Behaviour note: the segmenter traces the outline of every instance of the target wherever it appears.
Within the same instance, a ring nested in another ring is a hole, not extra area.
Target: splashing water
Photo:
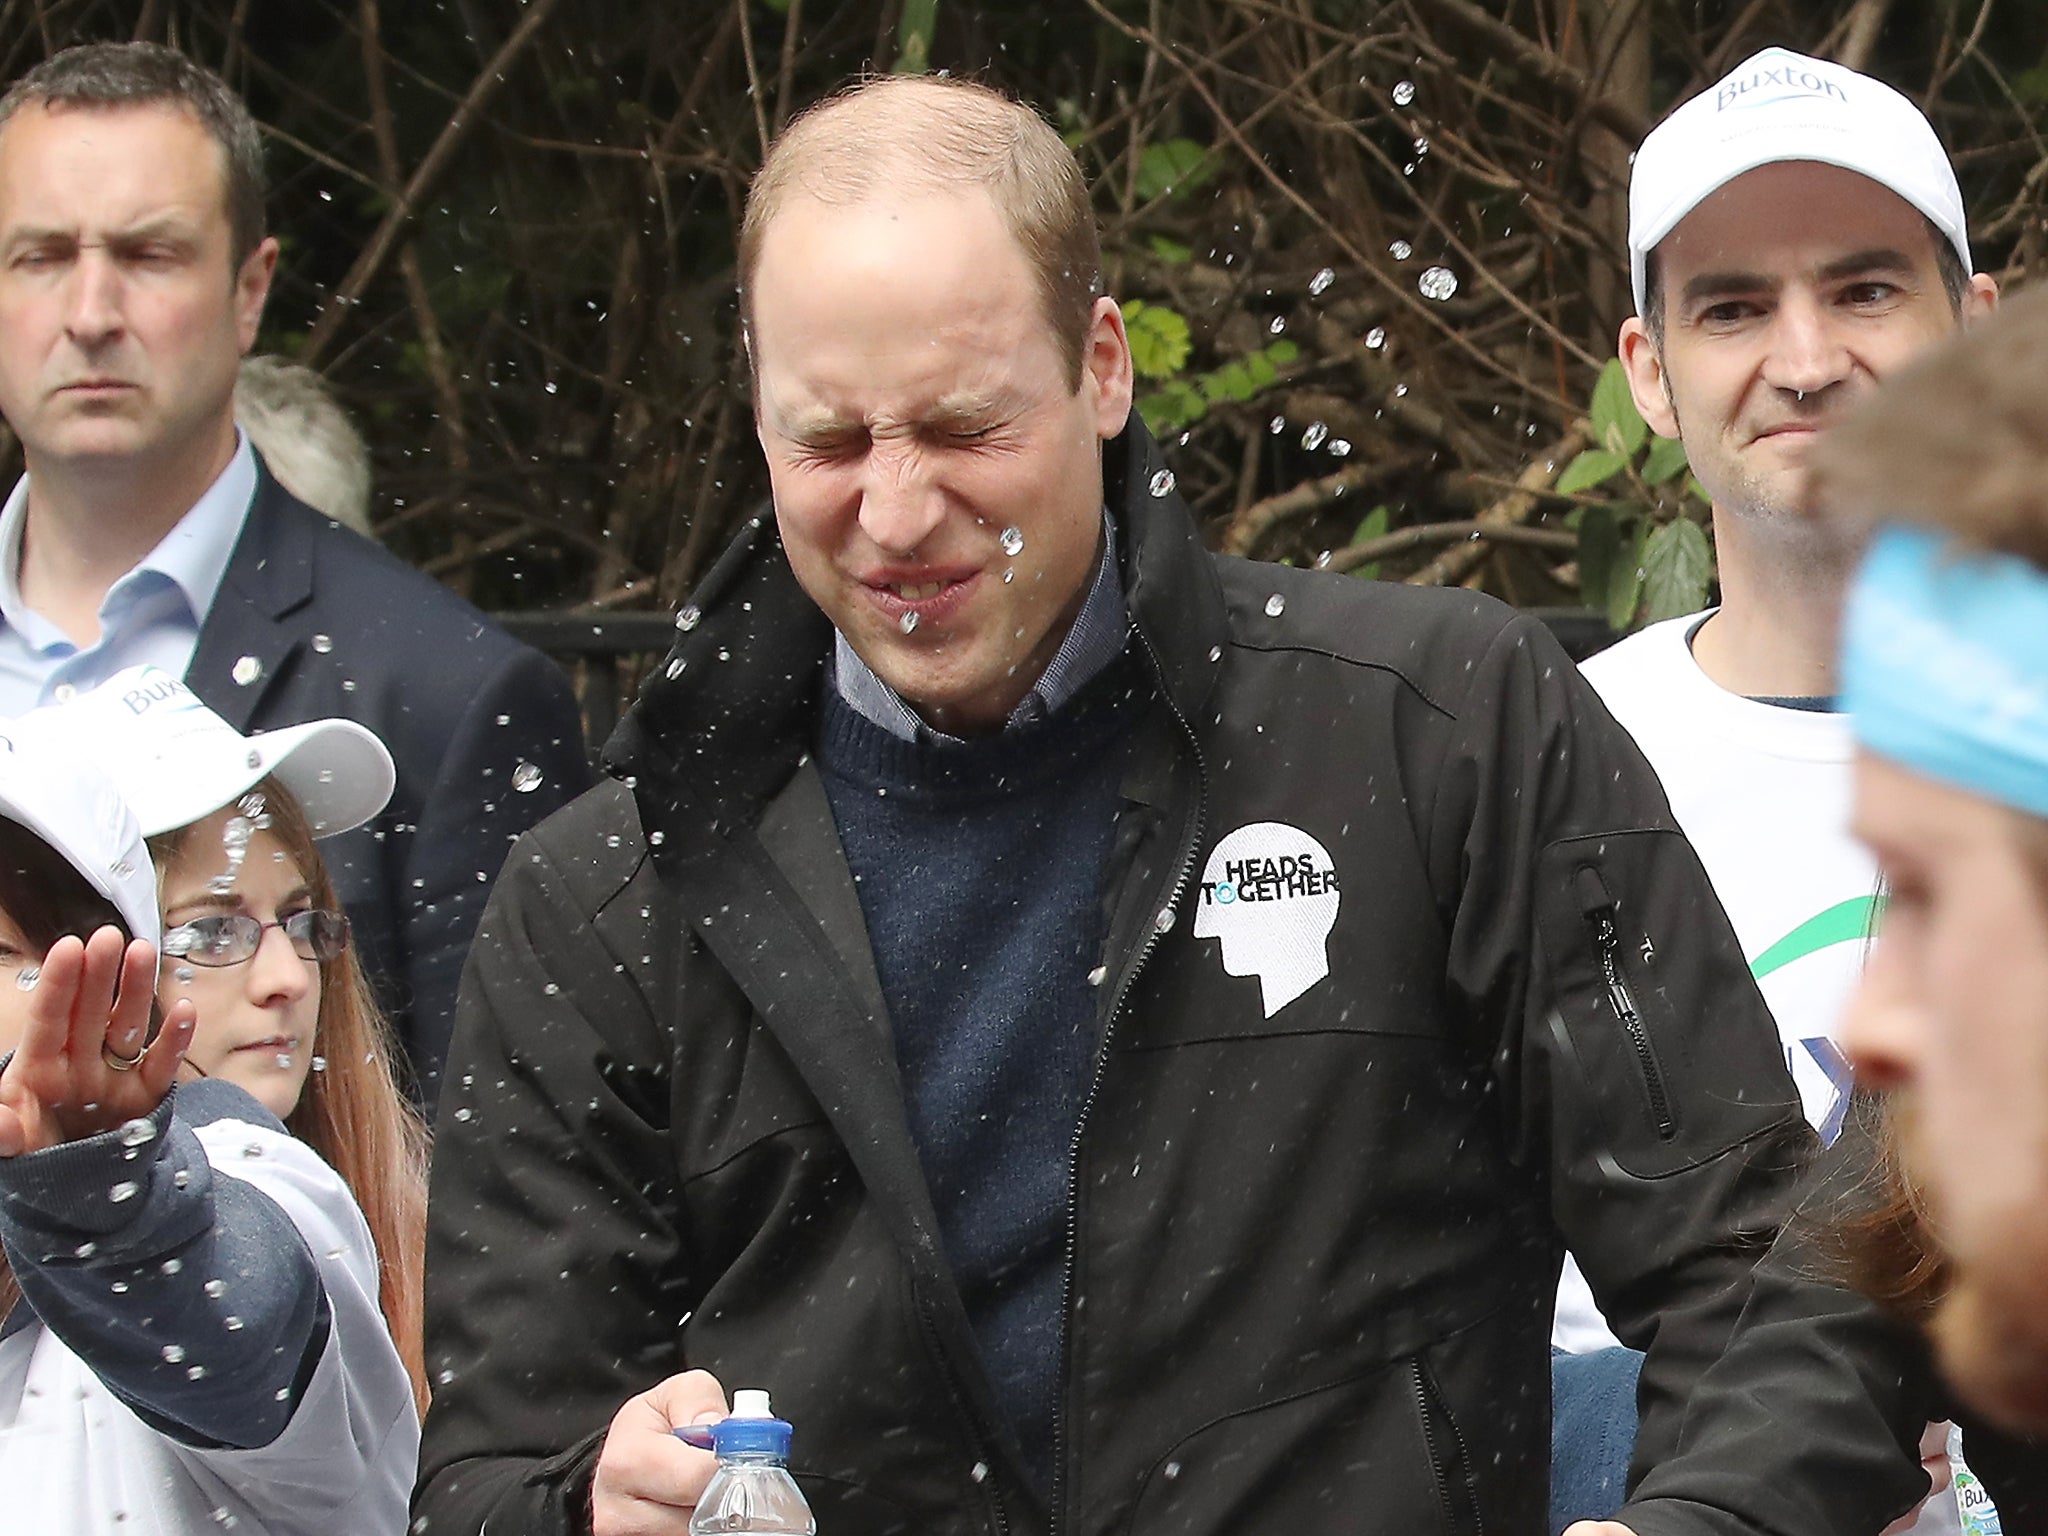
[[[1170,470],[1161,469],[1152,476],[1149,486],[1150,494],[1156,498],[1164,497],[1175,489],[1176,481],[1174,474]]]
[[[1319,297],[1329,289],[1333,283],[1336,275],[1332,267],[1324,267],[1313,276],[1308,285],[1308,293],[1313,297]]]
[[[1404,79],[1394,86],[1391,93],[1391,100],[1396,107],[1407,107],[1414,101],[1416,94],[1416,87],[1413,81]]]
[[[19,990],[26,992],[34,989],[40,978],[40,969],[36,966],[26,966],[18,973],[16,979],[16,985]]]
[[[543,774],[537,766],[529,761],[522,760],[515,765],[511,775],[511,783],[514,790],[521,793],[531,793],[543,783]]]
[[[1449,269],[1441,266],[1433,266],[1423,272],[1418,281],[1418,289],[1425,298],[1440,302],[1451,298],[1458,290],[1458,278]]]
[[[1368,349],[1377,350],[1385,346],[1386,334],[1384,328],[1375,326],[1368,331],[1364,338],[1364,344]]]
[[[1273,617],[1280,617],[1286,608],[1286,601],[1283,595],[1276,592],[1269,596],[1264,609],[1267,615]]]
[[[249,844],[255,830],[253,821],[247,816],[239,814],[228,819],[222,831],[222,845],[226,863],[225,869],[211,880],[210,889],[217,894],[230,893],[246,859]]]
[[[915,609],[905,611],[899,620],[899,630],[906,635],[913,633],[919,625],[919,615]]]
[[[1318,421],[1311,424],[1305,431],[1301,440],[1301,446],[1306,450],[1313,451],[1320,447],[1328,436],[1328,428],[1325,423]]]
[[[330,635],[322,633],[311,636],[311,647],[318,654],[331,654],[335,645]]]
[[[1024,535],[1019,528],[1012,526],[1004,528],[999,537],[999,542],[1004,554],[1013,558],[1022,553],[1025,546]]]
[[[1414,252],[1411,244],[1405,240],[1397,239],[1389,245],[1389,251],[1395,260],[1404,261],[1410,258]]]

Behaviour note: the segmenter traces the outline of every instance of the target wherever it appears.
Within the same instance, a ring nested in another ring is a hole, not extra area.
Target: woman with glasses
[[[389,794],[390,765],[378,744],[316,725],[270,741],[180,715],[176,690],[116,696],[103,721],[87,703],[0,726],[0,1053],[0,1304],[0,1527],[66,1535],[187,1536],[229,1528],[271,1536],[400,1536],[418,1445],[417,1269],[420,1211],[417,1133],[390,1083],[337,917],[309,916],[331,903],[313,829],[347,823]],[[175,936],[163,934],[154,864],[130,793],[173,824],[210,799],[228,803],[163,836],[173,894],[189,901]],[[412,1320],[413,1359],[402,1360],[385,1312]],[[304,774],[317,798],[303,808],[286,784]]]

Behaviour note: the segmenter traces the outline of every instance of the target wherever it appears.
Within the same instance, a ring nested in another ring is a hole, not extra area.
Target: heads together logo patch
[[[1339,880],[1331,856],[1319,841],[1297,827],[1278,822],[1257,822],[1235,829],[1216,844],[1205,866],[1198,894],[1194,937],[1221,939],[1223,969],[1231,976],[1258,976],[1265,1018],[1270,1018],[1329,974],[1328,941],[1340,904]]]

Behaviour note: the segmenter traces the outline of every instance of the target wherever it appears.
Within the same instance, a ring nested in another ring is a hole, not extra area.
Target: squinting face
[[[1761,166],[1726,184],[1689,213],[1657,248],[1656,276],[1665,306],[1663,347],[1655,348],[1640,317],[1625,322],[1619,343],[1637,405],[1654,431],[1683,438],[1691,466],[1717,507],[1734,514],[1770,517],[1796,511],[1804,456],[1815,434],[1883,377],[1955,328],[1958,319],[1941,281],[1934,234],[1924,217],[1893,192],[1856,173],[1810,161]],[[1965,315],[1990,308],[1996,297],[1989,278],[1973,278]]]
[[[932,725],[959,735],[996,729],[1037,680],[1078,612],[1101,545],[1100,442],[1124,429],[1131,401],[1131,367],[1120,315],[1109,299],[1096,302],[1078,389],[1057,346],[1026,258],[984,193],[885,195],[850,208],[797,197],[776,214],[764,238],[752,292],[756,414],[784,545],[797,579],[867,664]]]
[[[2037,1429],[2048,1426],[2048,825],[1866,754],[1857,765],[1856,831],[1877,855],[1891,893],[1883,923],[1844,1025],[1844,1043],[1863,1082],[1906,1092],[1909,1170],[1925,1195],[1936,1234],[1954,1260],[1956,1283],[1937,1316],[1935,1336],[1953,1385],[1990,1414]]]
[[[31,103],[0,125],[0,410],[22,440],[30,469],[225,458],[233,443],[231,397],[238,361],[254,340],[277,249],[267,240],[236,269],[225,199],[223,153],[192,113],[166,105],[51,109]]]
[[[299,957],[281,928],[266,927],[254,958],[226,967],[202,967],[168,956],[160,973],[158,997],[165,1007],[178,997],[191,997],[199,1019],[187,1062],[200,1072],[242,1086],[282,1120],[296,1107],[314,1057],[322,986],[319,963]],[[226,892],[214,890],[214,881],[232,868],[224,837],[232,806],[189,828],[161,876],[165,932],[201,916],[241,913],[269,926],[313,906],[308,880],[272,831],[256,830]]]

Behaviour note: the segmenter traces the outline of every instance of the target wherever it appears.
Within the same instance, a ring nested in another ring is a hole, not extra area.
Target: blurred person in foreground
[[[1931,1291],[1931,1336],[1957,1394],[2012,1429],[2048,1431],[2048,290],[2009,303],[1998,322],[1929,358],[1851,417],[1814,457],[1813,502],[1824,519],[1871,534],[1849,601],[1842,644],[1843,687],[1858,746],[1855,825],[1883,868],[1890,899],[1844,1033],[1860,1079],[1895,1098],[1901,1168],[1943,1272]]]
[[[274,355],[250,355],[239,366],[234,395],[234,415],[264,464],[286,490],[305,504],[361,534],[374,537],[369,518],[372,475],[368,446],[320,374],[302,364]]]
[[[298,501],[269,472],[233,417],[237,366],[256,336],[279,253],[266,233],[261,139],[244,103],[216,76],[170,49],[140,42],[71,48],[22,75],[0,99],[0,410],[23,444],[27,472],[0,510],[0,715],[67,699],[136,664],[177,674],[232,726],[247,733],[325,716],[358,720],[387,744],[397,765],[397,791],[373,823],[334,840],[327,854],[367,972],[406,1047],[423,1096],[430,1102],[470,936],[512,837],[589,783],[577,706],[562,669],[510,637],[446,588]]]
[[[1725,1340],[1814,1140],[1741,952],[1649,769],[1542,625],[1487,599],[1211,557],[1132,401],[1132,361],[1076,158],[1036,113],[971,83],[894,77],[837,95],[786,130],[750,191],[740,248],[743,314],[774,514],[753,518],[678,618],[678,642],[615,737],[607,783],[517,844],[470,959],[432,1178],[428,1273],[429,1410],[415,1510],[424,1532],[683,1532],[712,1465],[670,1430],[725,1410],[725,1387],[764,1386],[796,1427],[793,1468],[831,1533],[1539,1531],[1546,1508],[1549,1307],[1567,1240],[1626,1336],[1648,1347],[1644,1454],[1703,1485],[1801,1468],[1840,1505],[1817,1529],[1866,1536],[1911,1502],[1831,1477],[1825,1414],[1784,1428],[1777,1456],[1733,1465],[1679,1447],[1686,1398]],[[1683,1489],[1627,1511],[1645,1533],[1742,1528]]]
[[[1636,312],[1621,325],[1617,344],[1639,411],[1658,434],[1679,438],[1710,501],[1720,597],[1716,607],[1648,626],[1585,662],[1584,673],[1651,762],[1719,894],[1774,1018],[1809,1120],[1832,1143],[1848,1112],[1851,1075],[1834,1035],[1858,974],[1878,895],[1876,865],[1849,831],[1851,738],[1835,694],[1834,633],[1856,546],[1839,531],[1798,515],[1804,456],[1840,416],[1889,374],[1995,306],[1993,279],[1972,271],[1964,201],[1948,155],[1921,109],[1885,83],[1827,60],[1770,47],[1748,58],[1672,111],[1643,141],[1631,167],[1629,249]],[[1635,1357],[1621,1349],[1570,1265],[1559,1293],[1554,1520],[1610,1514],[1621,1503],[1635,1416]],[[1946,1424],[1927,1435],[1931,1472],[1946,1478]],[[1954,1529],[1954,1504],[1931,1511]]]

